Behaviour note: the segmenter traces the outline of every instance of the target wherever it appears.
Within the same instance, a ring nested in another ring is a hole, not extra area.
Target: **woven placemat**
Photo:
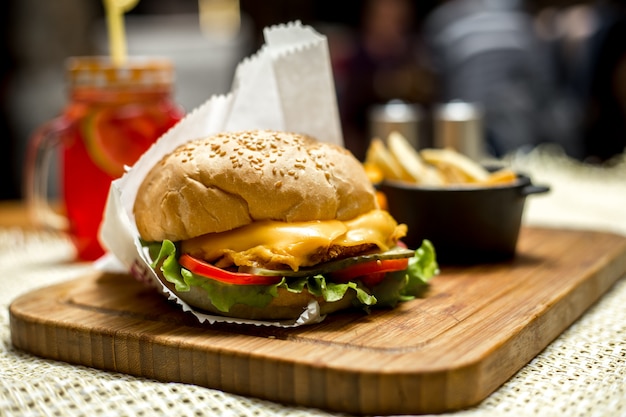
[[[141,415],[210,416],[339,416],[319,410],[287,406],[187,384],[158,382],[39,358],[15,349],[10,342],[8,306],[15,297],[32,289],[81,276],[91,266],[71,262],[74,253],[70,243],[61,235],[12,229],[0,229],[0,268],[2,272],[0,298],[0,416],[92,416],[96,415],[129,416]],[[477,407],[445,415],[464,416],[626,416],[626,279],[622,279],[593,307],[525,367]],[[509,162],[532,175],[534,183],[551,184],[551,194],[529,198],[525,220],[529,224],[603,229],[626,234],[626,165],[619,163],[610,169],[591,167],[576,163],[557,153],[544,150],[532,154],[518,155]]]
[[[605,165],[591,165],[569,158],[557,147],[547,145],[537,148],[529,153],[517,153],[508,158],[506,162],[514,168],[531,176],[533,183],[550,185],[551,189],[550,194],[529,196],[524,215],[527,224],[566,228],[571,227],[620,233],[626,235],[626,153],[616,157]]]

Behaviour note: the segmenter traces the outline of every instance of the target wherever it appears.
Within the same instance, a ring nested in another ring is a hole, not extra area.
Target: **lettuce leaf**
[[[336,283],[328,280],[321,274],[305,277],[283,279],[275,285],[234,285],[204,278],[180,266],[177,259],[178,245],[168,240],[161,242],[142,242],[148,249],[153,262],[151,266],[161,270],[166,280],[174,285],[176,290],[180,292],[188,291],[195,286],[203,289],[215,307],[226,314],[234,304],[244,304],[256,307],[266,307],[278,293],[278,288],[284,288],[291,292],[300,293],[306,288],[309,292],[329,302],[341,300],[350,289],[356,292],[355,304],[362,307],[367,311],[370,306],[395,306],[398,302],[415,298],[431,278],[438,273],[438,267],[433,246],[429,241],[425,241],[410,260],[407,270],[388,274],[387,278],[373,289],[371,294],[364,290],[358,281],[342,283]]]
[[[409,260],[409,264],[407,270],[408,281],[406,286],[403,291],[403,296],[418,296],[423,290],[430,279],[439,274],[439,267],[436,258],[436,252],[432,243],[428,240],[423,240],[422,244],[416,251],[415,255]]]
[[[427,240],[423,240],[421,246],[415,251],[415,255],[409,259],[409,264],[406,270],[389,273],[381,283],[372,288],[372,293],[378,300],[377,306],[382,307],[395,307],[398,302],[408,301],[420,296],[427,287],[429,281],[435,276],[439,274],[439,267],[436,258],[436,253],[434,247],[431,242]]]

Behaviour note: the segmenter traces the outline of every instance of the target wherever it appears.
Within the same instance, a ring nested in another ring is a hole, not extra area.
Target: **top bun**
[[[273,131],[244,131],[220,134],[184,144],[166,156],[150,170],[139,188],[134,206],[135,221],[142,239],[149,241],[184,240],[208,233],[223,232],[261,220],[274,220],[287,222],[337,219],[346,221],[377,207],[375,192],[360,162],[346,149],[299,134]]]

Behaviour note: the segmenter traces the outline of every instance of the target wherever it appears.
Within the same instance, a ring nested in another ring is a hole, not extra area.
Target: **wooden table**
[[[0,202],[0,227],[19,227],[25,229],[32,229],[36,227],[28,215],[28,211],[23,201],[17,200],[4,200]]]

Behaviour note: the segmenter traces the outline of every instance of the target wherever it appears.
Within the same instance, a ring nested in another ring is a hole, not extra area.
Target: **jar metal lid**
[[[71,57],[66,62],[66,72],[68,79],[68,83],[71,87],[92,86],[110,87],[165,86],[173,84],[174,80],[174,65],[170,59],[157,57],[129,57],[124,65],[119,66],[114,64],[108,56],[86,56],[84,57]]]

